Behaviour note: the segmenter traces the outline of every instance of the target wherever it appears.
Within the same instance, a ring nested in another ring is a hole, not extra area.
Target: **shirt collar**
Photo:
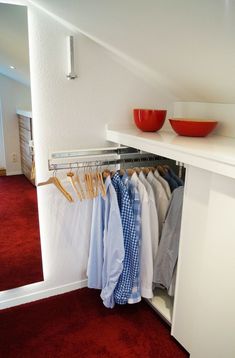
[[[156,169],[154,173],[154,175],[157,179],[158,177],[159,179],[160,175],[157,169]]]

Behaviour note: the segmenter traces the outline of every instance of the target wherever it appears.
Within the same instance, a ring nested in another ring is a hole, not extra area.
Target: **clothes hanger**
[[[158,170],[159,174],[163,176],[164,175],[166,174],[166,170],[163,166],[159,165],[157,165],[156,169]]]
[[[80,201],[82,201],[82,197],[77,187],[76,186],[74,177],[74,173],[72,171],[70,166],[70,170],[67,174],[68,181],[69,181],[74,191],[78,197]]]
[[[86,169],[84,165],[84,178],[85,188],[86,194],[86,198],[89,199],[91,198],[91,195],[89,182],[88,172],[87,174]]]
[[[104,175],[104,172],[103,173],[101,169],[102,168],[98,169],[96,176],[97,174],[97,181],[98,189],[100,189],[101,194],[103,198],[106,196],[106,189],[103,179],[103,174],[104,176],[104,177],[106,177],[109,175],[105,176],[106,174],[109,174],[105,171],[107,173]]]
[[[126,169],[121,168],[119,171],[120,176],[124,176],[126,172]]]
[[[81,183],[78,173],[79,166],[78,168],[78,162],[77,164],[77,170],[74,176],[74,180],[76,184],[77,182],[78,186],[82,200],[86,199],[85,198],[85,194]]]
[[[74,201],[72,197],[66,190],[63,186],[60,181],[57,177],[56,174],[56,170],[54,170],[53,175],[54,176],[48,177],[50,178],[46,181],[39,183],[38,182],[38,186],[42,186],[50,184],[54,184],[57,188],[66,198],[69,202],[73,202]]]
[[[135,172],[139,175],[141,171],[141,168],[139,167],[135,167],[133,168],[134,172]]]
[[[94,198],[98,196],[99,190],[98,178],[97,161],[94,165],[95,169],[90,171],[90,186],[92,194],[93,199]]]
[[[145,175],[146,177],[150,171],[150,168],[148,167],[143,167],[142,170]]]
[[[92,200],[95,196],[95,194],[93,182],[93,175],[91,167],[89,167],[89,171],[88,176],[89,186]]]
[[[84,179],[86,190],[86,197],[89,199],[93,199],[94,195],[93,185],[92,181],[92,177],[90,171],[89,172],[90,166],[88,170],[88,171],[85,172],[85,167],[84,170]]]
[[[103,184],[102,186],[103,180],[102,175],[99,170],[99,163],[97,160],[96,165],[96,169],[93,177],[94,181],[93,181],[95,185],[94,192],[96,198],[99,194],[99,189],[100,189],[102,196],[103,194]]]

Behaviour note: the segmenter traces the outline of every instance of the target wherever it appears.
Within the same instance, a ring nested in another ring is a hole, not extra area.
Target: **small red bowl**
[[[166,116],[167,110],[160,110],[162,109],[157,110],[143,109],[134,109],[133,111],[134,121],[137,127],[141,130],[145,132],[153,132],[157,131],[161,129],[164,123]]]
[[[204,137],[211,133],[212,131],[216,126],[218,122],[217,121],[209,120],[192,119],[182,118],[173,118],[169,120],[172,127],[176,133],[182,136],[197,137]]]

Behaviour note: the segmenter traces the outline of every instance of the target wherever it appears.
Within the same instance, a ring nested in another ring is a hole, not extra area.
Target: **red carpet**
[[[65,357],[92,358],[96,357],[119,358],[184,358],[189,356],[170,335],[169,328],[144,301],[136,305],[117,306],[112,310],[106,309],[103,305],[98,291],[85,288],[73,292],[5,310],[0,311],[0,357],[20,357],[24,358],[31,357],[35,358],[40,357],[51,358]]]
[[[37,205],[36,190],[34,186],[22,175],[15,175],[17,176],[0,177],[0,265],[0,291],[9,289],[36,282],[43,280],[40,243]]]

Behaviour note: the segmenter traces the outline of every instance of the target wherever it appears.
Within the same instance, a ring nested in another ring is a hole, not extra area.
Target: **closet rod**
[[[94,160],[81,162],[77,162],[55,163],[48,163],[49,169],[50,171],[55,170],[77,169],[81,168],[96,167],[111,165],[114,165],[128,163],[140,163],[149,161],[148,162],[150,163],[154,161],[160,160],[165,158],[159,156],[142,154],[139,153],[139,155],[135,157],[129,158],[123,158],[111,160]]]
[[[130,147],[123,146],[119,146],[117,147],[112,147],[98,148],[84,149],[65,151],[55,152],[51,153],[50,158],[52,159],[73,158],[81,158],[94,156],[107,155],[119,155],[126,154],[139,153],[140,151],[141,150]]]

